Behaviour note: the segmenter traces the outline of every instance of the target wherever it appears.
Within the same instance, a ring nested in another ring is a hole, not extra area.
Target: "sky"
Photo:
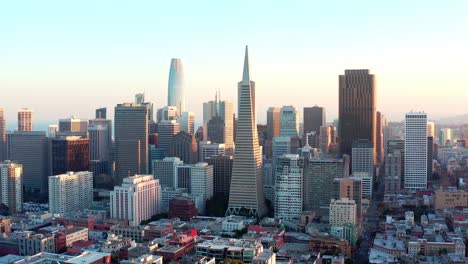
[[[56,123],[58,119],[73,115],[82,118],[93,118],[95,108],[106,106],[112,117],[114,106],[119,103],[132,101],[135,93],[145,92],[147,101],[153,101],[158,109],[167,103],[167,84],[171,57],[184,60],[187,110],[194,111],[198,122],[202,120],[202,103],[214,98],[215,90],[220,89],[222,98],[237,103],[237,82],[241,80],[245,44],[249,47],[252,80],[256,82],[257,113],[259,123],[265,123],[268,106],[294,105],[302,115],[302,107],[317,105],[325,107],[328,121],[338,117],[338,75],[343,74],[345,69],[369,69],[376,76],[377,108],[391,120],[402,120],[406,111],[423,109],[431,119],[468,113],[468,64],[468,1],[358,1],[136,1],[92,0],[70,1],[0,1],[0,106],[5,109],[8,128],[16,127],[16,110],[26,106],[34,110],[36,123]]]

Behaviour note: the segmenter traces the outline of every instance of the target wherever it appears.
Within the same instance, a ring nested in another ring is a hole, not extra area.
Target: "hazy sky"
[[[134,93],[145,92],[147,100],[154,101],[157,108],[166,104],[169,66],[171,57],[182,57],[185,65],[187,108],[196,113],[197,121],[201,120],[202,102],[212,99],[216,89],[221,89],[221,97],[236,103],[237,84],[242,74],[244,46],[249,45],[251,60],[251,75],[257,87],[257,112],[259,123],[265,122],[267,106],[295,105],[302,113],[302,107],[317,105],[326,107],[328,119],[336,118],[338,105],[338,75],[351,68],[369,68],[377,77],[377,107],[392,120],[401,120],[404,112],[412,109],[425,110],[431,118],[467,113],[468,97],[468,1],[229,1],[106,1],[102,0],[78,1],[1,1],[0,9],[0,106],[5,108],[8,121],[16,119],[16,109],[23,107],[33,108],[37,121],[52,121],[72,115],[91,119],[95,108],[106,105],[112,114],[115,104],[133,100]]]

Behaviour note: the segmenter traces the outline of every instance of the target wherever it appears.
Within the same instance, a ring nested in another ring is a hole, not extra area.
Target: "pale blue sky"
[[[401,120],[404,112],[413,109],[425,110],[431,118],[467,113],[468,89],[467,67],[468,55],[468,1],[230,1],[81,1],[4,1],[0,2],[0,106],[5,108],[8,120],[14,120],[17,108],[28,107],[35,111],[35,120],[52,121],[72,115],[91,119],[95,108],[106,105],[112,111],[116,103],[133,100],[134,93],[145,91],[148,100],[154,101],[158,108],[166,103],[169,65],[172,56],[184,59],[186,79],[187,108],[195,112],[200,122],[202,102],[212,99],[215,89],[221,89],[221,96],[236,103],[237,82],[241,79],[244,47],[248,43],[251,56],[251,74],[257,88],[257,114],[260,123],[265,121],[267,106],[295,105],[302,112],[302,106],[320,105],[326,107],[329,120],[337,116],[338,92],[338,75],[348,68],[369,68],[377,77],[377,104],[379,109],[393,120]]]

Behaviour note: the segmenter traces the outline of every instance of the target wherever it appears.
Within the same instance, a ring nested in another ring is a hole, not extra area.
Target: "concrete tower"
[[[236,137],[236,149],[234,158],[228,209],[226,215],[234,214],[238,215],[241,214],[261,216],[265,214],[266,210],[263,192],[262,175],[261,171],[262,165],[262,161],[258,139],[256,120],[255,95],[255,84],[250,78],[248,52],[248,48],[246,47],[242,82],[241,80],[238,84],[238,121]]]

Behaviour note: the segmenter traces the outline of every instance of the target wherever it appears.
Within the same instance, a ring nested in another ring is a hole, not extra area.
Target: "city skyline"
[[[261,8],[262,3],[250,3],[246,11],[243,4],[192,6],[190,2],[178,16],[179,20],[170,24],[165,23],[172,15],[152,11],[176,9],[171,2],[160,7],[151,2],[143,6],[127,4],[110,4],[106,1],[89,5],[37,3],[30,2],[31,8],[21,11],[18,3],[2,3],[2,10],[8,10],[0,16],[0,24],[9,26],[0,28],[5,40],[0,43],[0,88],[10,91],[2,96],[8,130],[12,130],[16,125],[15,117],[18,109],[28,107],[34,111],[35,124],[56,123],[58,119],[74,115],[81,118],[92,118],[94,109],[105,105],[110,110],[118,103],[131,101],[134,94],[145,91],[148,101],[155,102],[155,108],[166,106],[168,75],[167,70],[171,57],[183,58],[185,66],[187,110],[195,112],[197,125],[201,123],[203,102],[210,101],[218,88],[221,92],[221,99],[231,101],[237,109],[236,84],[241,47],[248,43],[253,52],[253,76],[257,82],[257,123],[266,123],[266,110],[271,106],[293,105],[298,109],[318,105],[325,108],[330,121],[338,117],[338,76],[346,69],[369,69],[376,76],[377,108],[391,120],[402,121],[406,111],[423,109],[431,119],[466,113],[464,102],[468,81],[463,76],[463,64],[468,58],[466,50],[468,39],[457,32],[466,32],[468,20],[463,14],[468,4],[461,1],[448,5],[432,3],[406,3],[403,10],[399,4],[386,5],[364,1],[359,4],[342,2],[328,4],[300,2],[286,5],[269,5],[268,11]],[[200,19],[192,21],[187,13],[199,9]],[[246,17],[241,20],[233,19],[241,10]],[[118,18],[126,14],[125,24]],[[391,19],[396,11],[399,19]],[[76,16],[89,18],[85,22]]]

